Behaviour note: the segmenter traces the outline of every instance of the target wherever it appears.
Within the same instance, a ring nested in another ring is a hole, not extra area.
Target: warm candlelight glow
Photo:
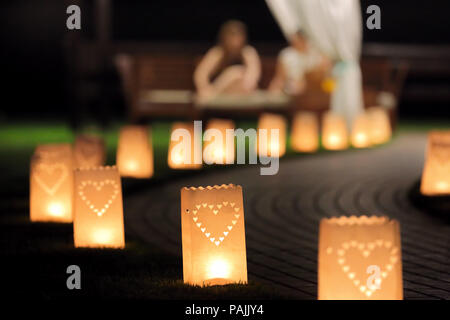
[[[342,150],[348,148],[348,132],[346,123],[344,118],[340,115],[329,112],[324,115],[323,121],[322,132],[322,143],[325,149],[332,150]]]
[[[286,120],[282,115],[266,113],[261,115],[258,121],[258,139],[257,146],[258,153],[260,157],[281,157],[285,154],[286,144],[286,131],[287,127]]]
[[[295,116],[293,121],[292,128],[291,141],[292,149],[298,152],[314,152],[318,150],[319,144],[319,123],[317,115],[311,112],[298,112]]]
[[[444,192],[450,193],[450,191],[449,184],[447,182],[443,181],[440,181],[436,183],[436,189],[440,192],[446,193]]]
[[[450,195],[450,130],[446,131],[433,131],[428,134],[428,139],[424,167],[421,182],[421,193],[429,196],[446,195]]]
[[[122,197],[120,177],[116,167],[98,167],[94,168],[84,168],[75,170],[75,185],[76,191],[74,205],[74,237],[75,247],[104,247],[121,248],[125,247]]]
[[[356,148],[366,148],[371,146],[370,135],[370,121],[368,115],[364,113],[357,116],[353,124],[351,138],[352,145]]]
[[[171,139],[169,144],[168,157],[168,164],[171,169],[200,169],[202,166],[202,146],[201,135],[198,137],[194,135],[194,127],[193,123],[176,122],[172,125],[171,134]],[[196,160],[196,145],[199,149],[199,154]]]
[[[367,113],[370,124],[370,128],[369,133],[371,142],[374,144],[380,144],[388,142],[391,138],[392,132],[389,116],[387,110],[382,107],[372,107],[367,109]]]
[[[221,285],[231,283],[247,283],[247,273],[244,216],[242,190],[240,186],[228,185],[212,186],[214,187],[182,188],[181,193],[182,242],[183,258],[183,275],[185,283],[196,285]]]
[[[353,216],[349,217],[341,216],[321,220],[319,237],[318,296],[319,300],[399,300],[403,299],[403,291],[400,230],[399,223],[386,217],[366,216],[357,217]]]
[[[73,158],[72,149],[69,144],[61,144],[59,145],[41,145],[37,147],[31,160],[30,169],[30,217],[31,221],[49,222],[72,222],[73,181]]]
[[[64,214],[64,206],[60,203],[55,203],[57,202],[49,204],[48,208],[48,212],[51,216],[56,217],[62,217]]]
[[[216,119],[212,119],[208,121],[205,133],[205,141],[203,147],[203,159],[206,164],[230,164],[234,163],[235,152],[234,139],[234,133],[231,139],[227,139],[227,130],[234,130],[234,124],[232,120]]]
[[[102,246],[108,246],[112,245],[112,238],[111,233],[109,230],[105,229],[100,229],[93,232],[93,242],[94,246],[96,244],[101,247]]]
[[[121,176],[137,178],[150,178],[153,174],[153,149],[151,135],[151,129],[145,126],[130,125],[121,128],[119,138],[116,163]]]
[[[208,270],[207,273],[207,279],[215,279],[217,278],[222,279],[226,279],[229,277],[230,273],[229,266],[227,261],[223,259],[213,259],[209,264]]]

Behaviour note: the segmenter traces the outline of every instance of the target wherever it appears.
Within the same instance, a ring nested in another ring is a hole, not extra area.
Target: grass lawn
[[[63,123],[29,123],[0,123],[0,255],[2,274],[2,286],[11,296],[49,299],[70,297],[87,298],[188,299],[274,299],[287,297],[270,287],[257,283],[251,283],[246,286],[234,285],[203,288],[187,286],[182,283],[182,261],[177,256],[172,256],[127,235],[125,250],[111,250],[77,249],[73,248],[72,225],[54,224],[30,223],[28,217],[28,176],[29,160],[36,145],[40,143],[51,143],[72,142],[75,134]],[[155,177],[143,183],[149,188],[175,176],[187,173],[170,170],[166,165],[170,123],[162,121],[152,124],[152,131],[155,159]],[[114,164],[116,144],[120,125],[116,124],[103,132],[107,147],[107,164]],[[82,273],[82,290],[67,290],[66,285],[66,268],[72,264],[80,265]],[[450,128],[450,123],[421,123],[401,123],[398,132],[412,130],[429,130],[433,128]],[[244,129],[256,126],[256,121],[237,122],[237,126]],[[286,157],[296,156],[288,146]],[[124,186],[124,195],[129,191],[127,182]],[[213,166],[201,170],[219,170]],[[87,131],[97,131],[94,127]]]
[[[283,294],[276,292],[273,288],[260,284],[218,286],[203,288],[184,285],[182,281],[182,262],[180,257],[169,255],[126,234],[126,250],[90,249],[74,249],[72,224],[30,223],[28,218],[29,214],[28,199],[29,160],[36,145],[40,143],[52,143],[73,142],[74,134],[67,126],[57,123],[17,123],[15,124],[1,124],[0,129],[0,167],[1,171],[0,204],[0,258],[2,262],[3,288],[7,289],[10,297],[51,299],[60,298],[95,298],[166,299],[264,299],[287,298]],[[151,187],[174,176],[187,173],[169,170],[166,163],[170,126],[170,122],[159,122],[152,125],[152,131],[155,159],[155,176],[144,183]],[[114,164],[119,125],[117,124],[102,133],[107,145],[107,164]],[[80,265],[82,275],[82,290],[67,290],[66,285],[67,276],[66,268],[72,264]],[[134,185],[132,180],[124,184],[124,194],[128,193],[127,187]]]

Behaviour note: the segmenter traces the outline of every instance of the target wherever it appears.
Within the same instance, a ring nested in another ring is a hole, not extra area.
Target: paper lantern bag
[[[75,247],[106,247],[123,248],[125,244],[124,237],[123,208],[120,176],[116,167],[96,167],[98,168],[79,169],[75,170],[74,228],[74,237]]]
[[[332,112],[328,112],[323,116],[322,135],[322,143],[325,149],[332,150],[343,150],[348,148],[349,139],[347,125],[343,116]]]
[[[153,150],[152,141],[149,128],[147,126],[129,125],[130,126],[125,126],[120,130],[118,146],[116,157],[116,162],[121,176],[139,178],[150,178],[153,174],[154,167],[153,166]]]
[[[422,176],[421,185],[421,194],[432,196],[443,195],[450,195],[450,131],[434,131],[429,133],[428,140],[425,163]]]
[[[42,145],[37,147],[30,163],[30,220],[34,222],[72,222],[73,179],[72,164],[72,150],[70,144],[59,144],[57,145]]]
[[[293,150],[300,152],[314,152],[318,150],[319,144],[319,126],[318,119],[317,115],[311,112],[303,112],[303,111],[296,114],[293,122],[292,127],[291,143]]]
[[[338,300],[347,299],[351,300],[372,299],[394,300],[403,299],[401,249],[399,223],[395,220],[390,220],[385,217],[353,217],[346,217],[323,219],[320,224],[318,288],[318,298],[324,300]]]
[[[257,152],[260,157],[281,157],[285,154],[286,148],[286,135],[287,125],[286,120],[282,115],[275,114],[265,113],[267,114],[262,114],[258,120],[258,140],[256,148]],[[278,130],[278,138],[276,138],[276,135],[272,135],[272,130]],[[265,134],[260,130],[266,130]]]
[[[227,130],[234,130],[235,126],[233,120],[217,119],[212,119],[208,121],[207,130],[214,129],[221,133],[222,137],[222,141],[215,141],[215,139],[219,137],[214,136],[210,141],[205,141],[203,145],[203,158],[205,163],[212,164],[230,164],[234,163],[235,153],[234,138],[234,134],[231,140],[227,142]]]
[[[355,118],[353,124],[351,135],[351,142],[354,148],[366,148],[371,146],[370,133],[370,119],[367,113],[362,113]]]
[[[247,272],[244,215],[242,191],[241,186],[229,185],[213,186],[215,187],[182,188],[181,193],[182,239],[184,282],[195,285],[218,285],[230,283],[247,283]]]
[[[172,126],[168,154],[168,164],[171,169],[200,169],[202,166],[202,147],[201,134],[198,138],[194,133],[194,124],[189,122],[175,122]],[[177,129],[181,129],[187,134],[186,139],[178,137],[174,137],[175,140],[172,140],[172,135]],[[200,150],[198,162],[196,159],[196,152]],[[198,146],[199,150],[195,150]]]

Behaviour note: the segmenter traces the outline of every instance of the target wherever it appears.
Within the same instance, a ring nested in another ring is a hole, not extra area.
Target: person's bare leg
[[[225,93],[234,94],[246,92],[243,87],[242,82],[244,75],[244,71],[245,73],[244,67],[240,66],[232,66],[225,69],[215,80],[212,85],[214,89],[215,94]]]

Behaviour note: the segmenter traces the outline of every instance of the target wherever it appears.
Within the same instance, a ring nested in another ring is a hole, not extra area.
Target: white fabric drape
[[[363,110],[362,77],[359,63],[362,39],[362,23],[359,0],[265,0],[284,34],[287,37],[301,28],[307,34],[317,47],[333,60],[337,61],[332,72],[337,80],[337,86],[331,97],[331,110],[344,116],[350,126],[355,116]]]

